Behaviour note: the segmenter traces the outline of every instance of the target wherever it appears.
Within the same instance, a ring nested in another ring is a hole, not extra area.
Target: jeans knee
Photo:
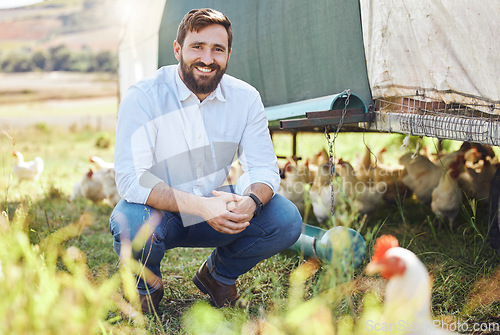
[[[140,260],[141,263],[146,264],[159,264],[163,258],[166,251],[163,243],[158,241],[151,237],[145,243],[140,246],[139,245],[135,246],[134,244],[132,245],[132,249],[133,255],[135,259]]]
[[[287,208],[282,208],[282,210],[286,210],[286,214],[281,216],[279,221],[277,233],[280,238],[283,242],[289,246],[293,245],[299,237],[302,231],[303,220],[297,208],[293,204]]]
[[[290,219],[289,226],[291,238],[292,241],[290,245],[293,245],[297,240],[299,238],[302,231],[303,221],[302,217],[298,211],[297,209],[296,214]]]
[[[155,262],[161,259],[165,251],[165,247],[163,243],[166,233],[166,228],[163,222],[164,216],[162,212],[143,205],[129,203],[122,201],[115,207],[110,218],[110,231],[114,239],[114,249],[120,255],[121,250],[123,245],[129,243],[132,247],[132,254],[134,258],[140,260],[144,263]]]
[[[275,233],[279,235],[281,240],[290,244],[291,246],[298,238],[302,230],[303,219],[297,207],[288,199],[276,193],[266,206],[264,206],[263,215],[266,220],[273,222],[276,230]]]

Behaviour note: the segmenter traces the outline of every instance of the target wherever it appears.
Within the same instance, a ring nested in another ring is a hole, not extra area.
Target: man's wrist
[[[253,200],[256,205],[256,206],[253,217],[255,217],[259,215],[262,209],[263,205],[263,204],[261,201],[255,194],[251,193],[247,193],[243,195],[249,197]]]

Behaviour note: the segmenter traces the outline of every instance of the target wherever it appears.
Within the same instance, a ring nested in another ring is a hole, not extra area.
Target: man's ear
[[[174,50],[174,54],[177,60],[180,61],[181,57],[181,45],[175,40],[173,44]]]

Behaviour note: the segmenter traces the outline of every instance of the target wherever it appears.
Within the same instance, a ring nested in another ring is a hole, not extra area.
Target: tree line
[[[0,55],[0,70],[3,72],[19,72],[42,71],[64,71],[87,72],[103,72],[116,73],[118,65],[117,55],[109,51],[101,51],[95,52],[89,48],[83,48],[78,51],[72,51],[65,45],[60,45],[48,48],[47,50],[38,50],[33,52],[30,50],[17,51],[9,53],[5,55]]]

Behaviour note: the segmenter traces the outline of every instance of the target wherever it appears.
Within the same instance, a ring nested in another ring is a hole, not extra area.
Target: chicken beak
[[[382,272],[383,268],[383,266],[381,263],[373,261],[371,261],[367,266],[365,269],[365,272],[366,274],[371,276]]]

